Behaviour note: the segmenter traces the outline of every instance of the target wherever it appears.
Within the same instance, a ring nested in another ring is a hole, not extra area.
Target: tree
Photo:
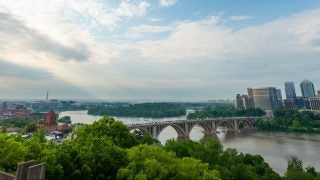
[[[67,124],[71,124],[72,122],[70,116],[65,116],[63,117],[58,119],[58,122]]]
[[[108,138],[116,145],[123,148],[128,148],[137,145],[138,143],[133,134],[130,133],[129,130],[126,125],[125,125],[120,121],[116,121],[114,118],[106,116],[99,120],[100,121],[95,121],[92,125],[88,126],[84,126],[79,129],[75,132],[75,135],[85,141],[86,141],[86,137],[91,137],[89,136],[98,137],[106,137]]]
[[[191,179],[220,179],[219,171],[209,170],[208,168],[208,164],[203,163],[199,160],[192,158],[184,158],[180,159],[175,156],[173,152],[167,152],[159,146],[155,146],[139,145],[140,146],[133,147],[127,150],[129,163],[127,166],[119,170],[117,177],[119,179]]]
[[[27,152],[27,148],[23,146],[22,141],[21,143],[21,138],[17,137],[10,137],[4,134],[0,133],[0,156],[1,154],[0,163],[0,169],[5,171],[8,172],[14,172],[16,168],[17,163],[23,162],[25,160],[25,156]]]
[[[37,130],[37,128],[35,124],[33,123],[26,126],[26,132],[30,133],[31,132],[36,132]]]
[[[136,129],[131,132],[135,138],[138,142],[140,144],[150,144],[148,145],[155,144],[160,144],[160,141],[151,137],[151,135],[147,132],[143,132],[145,131],[138,129]]]
[[[290,156],[288,159],[288,163],[287,170],[303,171],[303,165],[302,161],[297,158],[296,156]]]

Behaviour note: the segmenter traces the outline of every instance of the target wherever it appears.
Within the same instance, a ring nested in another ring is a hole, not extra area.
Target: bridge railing
[[[260,119],[271,118],[268,116],[253,116],[249,117],[223,117],[215,118],[197,119],[187,119],[183,120],[165,121],[160,121],[148,123],[141,123],[131,124],[127,124],[128,127],[137,127],[146,126],[159,125],[163,125],[175,123],[196,122],[206,121],[210,121],[225,120],[225,121],[234,120],[253,119]]]

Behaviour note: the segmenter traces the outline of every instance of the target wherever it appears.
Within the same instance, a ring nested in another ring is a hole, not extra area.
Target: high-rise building
[[[302,81],[300,85],[301,89],[301,91],[303,98],[305,98],[314,97],[315,95],[315,91],[313,83],[305,79],[305,80]]]
[[[320,90],[317,90],[317,95],[320,96]]]
[[[296,94],[294,84],[293,82],[285,82],[285,87],[286,99],[294,99],[295,101],[296,97]]]
[[[272,87],[267,87],[263,88],[248,88],[248,91],[249,99],[252,99],[255,108],[259,108],[263,110],[271,112],[278,108],[279,108],[278,100],[277,96],[277,92],[276,88]]]
[[[281,89],[276,89],[276,92],[279,109],[280,108],[284,107],[283,106],[282,96]]]
[[[236,97],[235,104],[235,108],[240,109],[247,109],[252,108],[252,106],[249,100],[249,99],[248,95],[243,95],[237,94]]]

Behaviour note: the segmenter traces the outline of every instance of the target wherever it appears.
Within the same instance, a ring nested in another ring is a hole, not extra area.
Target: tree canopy
[[[39,163],[46,162],[46,179],[62,180],[93,179],[190,179],[222,179],[226,180],[237,179],[281,179],[280,175],[273,171],[260,155],[243,154],[234,149],[226,149],[225,151],[219,141],[213,139],[196,142],[185,140],[176,141],[172,140],[168,141],[165,146],[161,146],[147,134],[143,134],[143,132],[130,132],[124,124],[109,117],[105,117],[91,125],[85,125],[76,130],[70,139],[64,141],[58,144],[52,141],[46,141],[44,131],[37,131],[31,138],[27,139],[22,138],[21,135],[10,136],[3,133],[0,134],[0,170],[8,172],[15,172],[17,163],[33,159]],[[307,178],[315,179],[320,178],[319,174],[314,167],[307,167],[304,171],[301,160],[296,159],[289,159],[287,172],[284,178],[290,179]]]
[[[274,116],[275,116],[272,120],[266,121],[262,120],[257,122],[256,124],[259,129],[265,130],[282,131],[301,132],[316,133],[320,133],[320,115],[315,114],[312,112],[308,111],[304,111],[300,112],[296,110],[279,109],[274,112]]]
[[[233,107],[227,106],[216,106],[214,107],[209,107],[202,110],[197,111],[193,113],[188,114],[188,119],[203,119],[208,118],[227,117],[238,117],[257,116],[264,116],[265,114],[266,113],[262,110],[258,108],[244,109],[237,109]]]
[[[135,104],[127,106],[100,106],[94,107],[88,110],[88,114],[93,115],[100,115],[104,116],[105,115],[112,116],[133,117],[149,117],[154,118],[171,117],[182,116],[186,114],[186,109],[183,105],[179,104],[169,103],[144,103],[140,104]]]

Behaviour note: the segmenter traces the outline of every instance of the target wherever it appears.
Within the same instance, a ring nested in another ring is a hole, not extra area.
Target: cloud
[[[0,80],[1,98],[12,99],[24,98],[22,99],[30,98],[34,98],[45,97],[45,93],[48,91],[52,92],[53,98],[72,98],[87,97],[91,95],[88,92],[72,83],[65,81],[64,79],[58,78],[53,74],[48,72],[44,69],[31,67],[20,65],[13,63],[0,59]]]
[[[150,6],[150,4],[146,1],[135,1],[125,0],[121,2],[118,8],[114,9],[113,12],[117,15],[121,17],[126,17],[141,16],[145,14]]]
[[[48,80],[53,78],[55,76],[52,74],[47,72],[47,71],[37,68],[33,68],[15,64],[0,59],[0,68],[1,66],[0,75],[1,77],[25,79],[34,80],[44,80],[44,79]]]
[[[47,91],[39,90],[35,87],[57,89],[61,96],[100,98],[144,98],[153,99],[157,97],[161,99],[226,98],[249,86],[270,85],[292,79],[319,77],[320,33],[320,9],[315,9],[272,21],[262,24],[249,24],[241,21],[249,18],[240,16],[229,17],[225,14],[218,14],[201,19],[191,20],[151,20],[146,16],[153,9],[147,1],[122,1],[111,8],[105,1],[63,0],[48,1],[28,0],[2,0],[0,4],[8,10],[1,10],[0,29],[0,58],[1,82],[0,87],[6,89],[6,95],[19,88],[21,93],[24,89],[33,96]],[[245,25],[236,27],[232,26],[233,20]],[[125,35],[130,34],[137,39],[128,39]],[[27,73],[35,71],[35,75]],[[18,90],[14,93],[19,94]]]
[[[168,7],[172,6],[176,3],[177,3],[178,0],[159,0],[159,6],[162,7]]]
[[[225,63],[227,59],[231,59],[236,62],[246,62],[252,59],[258,63],[266,64],[266,59],[269,59],[267,63],[274,62],[291,62],[290,58],[296,58],[297,54],[304,55],[319,54],[319,48],[315,45],[320,36],[320,23],[320,9],[316,9],[288,17],[280,19],[260,25],[244,27],[239,29],[235,29],[219,24],[223,19],[219,16],[212,16],[201,20],[191,21],[183,21],[172,27],[171,35],[163,39],[154,41],[144,41],[135,47],[141,53],[144,58],[152,60],[165,62],[175,60],[188,61],[201,61],[201,59],[210,59],[213,61]]]
[[[149,21],[154,22],[160,22],[165,20],[162,18],[148,18]]]
[[[139,39],[149,35],[163,33],[169,32],[173,29],[172,28],[171,26],[166,26],[148,25],[139,25],[141,26],[137,26],[130,28],[129,32],[127,33],[127,37],[129,37],[131,39]]]
[[[146,1],[142,0],[135,1],[131,0],[122,0],[118,6],[113,8],[109,7],[106,3],[101,0],[83,0],[77,1],[71,0],[67,6],[67,8],[63,8],[65,14],[69,17],[74,17],[74,21],[78,21],[77,20],[80,16],[83,22],[81,22],[89,25],[89,27],[95,28],[101,26],[106,27],[110,30],[112,30],[116,27],[118,23],[126,19],[136,17],[144,16],[150,7],[150,3]]]
[[[12,15],[4,13],[0,13],[0,33],[2,37],[1,40],[2,43],[6,44],[5,48],[22,49],[21,45],[28,45],[24,47],[24,51],[32,51],[36,52],[38,51],[46,53],[50,53],[52,55],[56,57],[60,60],[68,60],[83,61],[88,60],[89,52],[88,48],[83,44],[79,44],[74,47],[68,47],[54,41],[48,37],[45,36],[34,30],[27,27],[21,22],[13,18]],[[15,43],[19,41],[19,44]]]
[[[245,16],[243,15],[241,16],[229,16],[228,19],[231,20],[236,21],[240,21],[249,20],[253,18],[254,17],[249,16]]]
[[[46,54],[50,54],[50,56],[55,56],[59,60],[66,61],[70,60],[81,61],[87,61],[90,53],[88,49],[85,45],[80,43],[73,47],[68,47],[59,43],[44,35],[26,26],[20,21],[15,18],[10,13],[0,12],[0,34],[2,38],[0,39],[1,43],[6,44],[4,47],[5,50],[0,50],[1,51],[9,51],[5,49],[22,49],[26,52],[42,52]]]
[[[132,28],[131,27],[132,31],[140,33],[156,33],[167,32],[171,30],[172,28],[169,26],[158,26],[144,25],[140,25],[142,26],[137,26]]]

